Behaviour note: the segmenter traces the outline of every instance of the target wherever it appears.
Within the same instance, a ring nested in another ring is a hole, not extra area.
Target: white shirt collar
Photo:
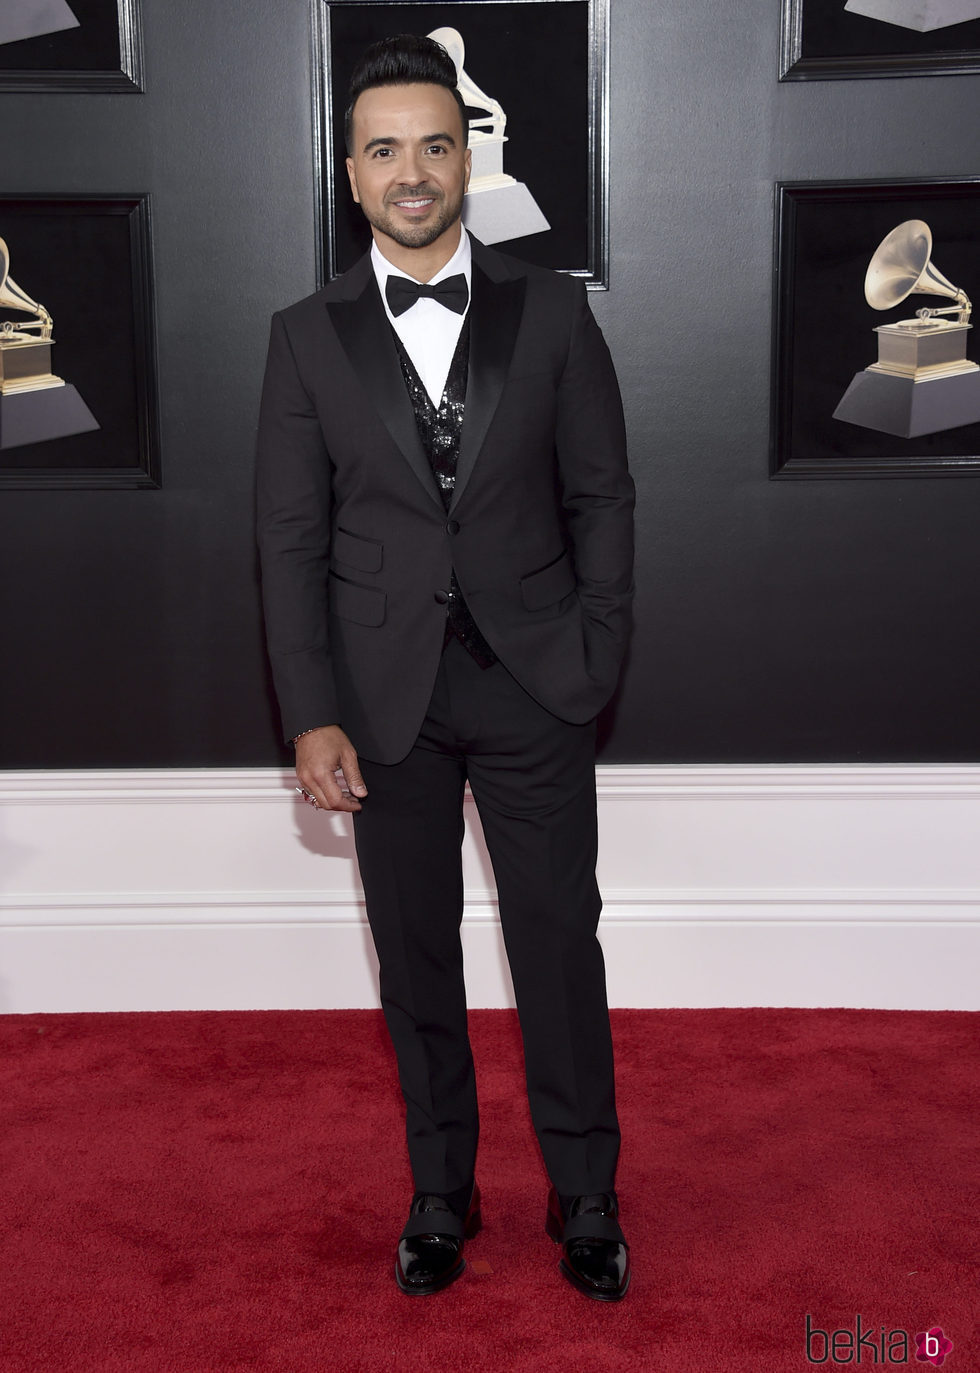
[[[471,286],[471,246],[467,230],[461,225],[460,242],[456,251],[452,257],[431,279],[430,284],[435,284],[452,275],[462,272],[466,278],[467,286]],[[417,280],[393,264],[381,253],[376,241],[372,240],[371,261],[386,310],[388,310],[385,294],[385,283],[389,275],[401,276],[413,281]]]

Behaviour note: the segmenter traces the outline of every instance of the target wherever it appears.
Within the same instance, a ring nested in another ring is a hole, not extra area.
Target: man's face
[[[431,83],[374,87],[358,96],[352,118],[353,151],[346,164],[353,194],[376,234],[406,248],[425,248],[453,229],[459,219],[469,178],[471,159],[457,103],[448,89]]]

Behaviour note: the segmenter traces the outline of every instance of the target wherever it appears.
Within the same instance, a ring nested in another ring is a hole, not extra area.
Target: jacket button
[[[454,518],[448,521],[446,528],[449,535],[456,535],[459,531],[460,527],[459,523]]]
[[[434,594],[434,599],[437,604],[442,605],[446,605],[449,600],[449,596],[447,592],[443,590],[437,590]]]

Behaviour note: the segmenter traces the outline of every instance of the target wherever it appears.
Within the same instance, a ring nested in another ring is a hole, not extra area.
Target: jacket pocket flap
[[[338,528],[333,539],[331,551],[333,559],[361,571],[373,573],[381,570],[383,558],[383,545],[379,542],[355,535],[344,529]]]
[[[366,626],[377,627],[384,623],[386,611],[386,593],[380,589],[365,587],[345,579],[331,571],[328,583],[328,596],[330,612],[341,618]]]
[[[535,572],[521,579],[521,594],[525,607],[530,610],[537,610],[553,604],[572,591],[575,586],[575,577],[567,550],[552,562]]]

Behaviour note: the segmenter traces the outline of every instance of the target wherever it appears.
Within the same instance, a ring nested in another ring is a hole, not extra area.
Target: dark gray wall
[[[637,625],[628,673],[606,741],[606,760],[973,760],[980,756],[975,635],[980,588],[974,549],[980,490],[978,478],[769,482],[767,470],[773,181],[975,174],[980,76],[776,84],[779,0],[746,0],[738,5],[611,0],[611,291],[591,297],[622,380],[640,500]],[[252,443],[270,312],[315,288],[308,0],[151,0],[144,4],[145,96],[3,95],[0,99],[0,185],[9,192],[150,192],[152,199],[164,477],[160,492],[7,491],[0,501],[3,660],[0,683],[4,767],[85,767],[273,764],[283,756],[264,662],[251,537]]]

